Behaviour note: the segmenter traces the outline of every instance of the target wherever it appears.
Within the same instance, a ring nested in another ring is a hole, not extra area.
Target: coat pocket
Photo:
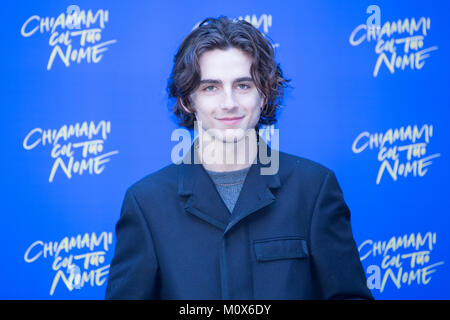
[[[305,258],[309,256],[308,251],[306,240],[300,237],[294,237],[282,237],[258,240],[254,240],[254,249],[256,256],[257,261],[260,262],[285,259]]]

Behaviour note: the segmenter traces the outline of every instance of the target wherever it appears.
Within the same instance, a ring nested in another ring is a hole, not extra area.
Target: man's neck
[[[206,137],[204,135],[199,137],[196,142],[197,144],[195,149],[197,153],[198,158],[206,170],[220,172],[226,172],[239,170],[250,167],[256,159],[258,148],[257,139],[255,130],[248,130],[245,136],[238,141],[234,142],[227,142],[210,136]]]

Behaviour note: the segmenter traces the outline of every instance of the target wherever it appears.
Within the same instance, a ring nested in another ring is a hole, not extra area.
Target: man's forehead
[[[231,48],[226,50],[216,49],[208,51],[202,54],[199,61],[201,77],[201,80],[211,79],[214,80],[222,80],[233,81],[239,78],[251,77],[250,71],[252,60],[248,55],[239,49]]]

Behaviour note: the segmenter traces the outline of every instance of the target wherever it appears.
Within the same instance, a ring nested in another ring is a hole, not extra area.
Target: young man
[[[116,227],[117,241],[114,258],[111,264],[106,298],[114,299],[371,299],[350,226],[350,213],[333,172],[314,162],[268,148],[257,132],[260,125],[273,123],[287,82],[274,59],[273,48],[260,32],[245,21],[232,22],[224,17],[217,19],[208,18],[189,34],[179,48],[168,88],[170,96],[176,99],[174,110],[182,126],[189,128],[196,126],[199,134],[182,163],[170,165],[146,177],[132,186],[126,193],[120,218]],[[271,154],[272,170],[267,166],[267,154]]]

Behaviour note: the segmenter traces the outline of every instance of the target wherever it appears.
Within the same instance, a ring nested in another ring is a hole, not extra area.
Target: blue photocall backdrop
[[[223,1],[7,1],[1,11],[1,117],[2,219],[0,237],[2,245],[0,299],[103,299],[115,242],[114,230],[126,188],[146,175],[171,163],[171,150],[179,142],[171,141],[171,134],[178,127],[169,109],[166,86],[176,51],[184,37],[204,18],[225,15],[233,19],[246,19],[262,31],[275,46],[276,58],[292,85],[285,98],[278,122],[280,150],[317,161],[335,171],[350,209],[353,231],[370,287],[376,299],[448,299],[450,279],[449,189],[445,181],[449,181],[449,72],[448,1]],[[79,25],[71,17],[81,17]]]

